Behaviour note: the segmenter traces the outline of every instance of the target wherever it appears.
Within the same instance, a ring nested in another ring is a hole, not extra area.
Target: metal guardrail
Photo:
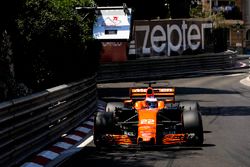
[[[200,72],[216,70],[220,69],[224,69],[232,67],[235,63],[236,59],[236,52],[228,53],[224,53],[201,54],[199,55],[191,55],[173,56],[161,58],[160,57],[156,58],[147,58],[140,60],[131,60],[126,62],[118,63],[107,63],[101,65],[98,74],[98,82],[123,81],[135,81],[145,79],[155,79],[163,77],[179,77],[185,75],[198,73]]]
[[[63,85],[49,89],[45,91],[21,98],[1,103],[0,104],[0,166],[12,166],[18,164],[23,160],[56,140],[62,135],[78,125],[85,120],[97,110],[96,75],[85,80],[67,85]]]

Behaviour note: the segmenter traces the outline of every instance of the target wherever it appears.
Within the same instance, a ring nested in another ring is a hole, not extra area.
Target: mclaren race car
[[[94,142],[97,147],[117,146],[128,146],[136,145],[140,146],[151,145],[172,145],[190,143],[193,145],[201,145],[204,139],[203,132],[202,117],[199,108],[199,104],[194,101],[175,102],[175,87],[157,88],[152,88],[150,83],[147,88],[130,88],[129,92],[130,94],[130,99],[119,102],[109,102],[106,106],[106,111],[102,112],[96,112],[94,120]]]

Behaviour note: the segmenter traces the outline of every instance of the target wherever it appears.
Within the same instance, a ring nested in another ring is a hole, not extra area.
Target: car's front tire
[[[199,110],[199,104],[196,102],[185,102],[180,104],[180,105],[183,109],[182,118],[183,127],[186,133],[194,133],[195,135],[193,139],[190,141],[196,145],[202,145],[204,141],[203,126],[202,122],[202,118],[201,114]]]
[[[111,134],[113,132],[114,126],[114,120],[113,113],[111,112],[97,112],[95,117],[94,120],[94,143],[96,146],[97,147],[101,147],[105,145],[105,135],[107,134]]]

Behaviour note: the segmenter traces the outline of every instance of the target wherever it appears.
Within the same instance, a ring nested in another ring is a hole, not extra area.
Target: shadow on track
[[[95,167],[99,166],[120,167],[152,167],[156,165],[154,164],[162,162],[168,166],[173,166],[171,165],[175,159],[179,159],[183,157],[189,157],[202,156],[203,147],[213,147],[216,145],[210,144],[205,144],[200,147],[186,146],[178,146],[168,147],[160,149],[145,149],[141,150],[135,149],[121,149],[117,148],[109,149],[98,149],[94,146],[88,146],[81,150],[79,154],[74,155],[72,158],[60,165],[60,167],[68,167],[88,166]]]
[[[230,106],[214,107],[208,106],[210,107],[201,107],[201,109],[202,115],[211,116],[211,115],[222,116],[250,116],[250,105],[249,107],[247,106]]]

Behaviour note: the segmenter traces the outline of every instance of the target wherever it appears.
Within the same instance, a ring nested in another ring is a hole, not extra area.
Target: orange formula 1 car
[[[203,132],[202,119],[198,103],[189,101],[176,103],[175,98],[175,87],[159,88],[152,88],[150,83],[149,88],[130,88],[130,99],[123,102],[111,102],[107,103],[106,110],[105,112],[97,112],[94,121],[94,142],[97,147],[103,147],[116,145],[120,145],[132,146],[136,145],[140,146],[157,145],[169,145],[191,143],[195,145],[201,145],[203,142]]]

